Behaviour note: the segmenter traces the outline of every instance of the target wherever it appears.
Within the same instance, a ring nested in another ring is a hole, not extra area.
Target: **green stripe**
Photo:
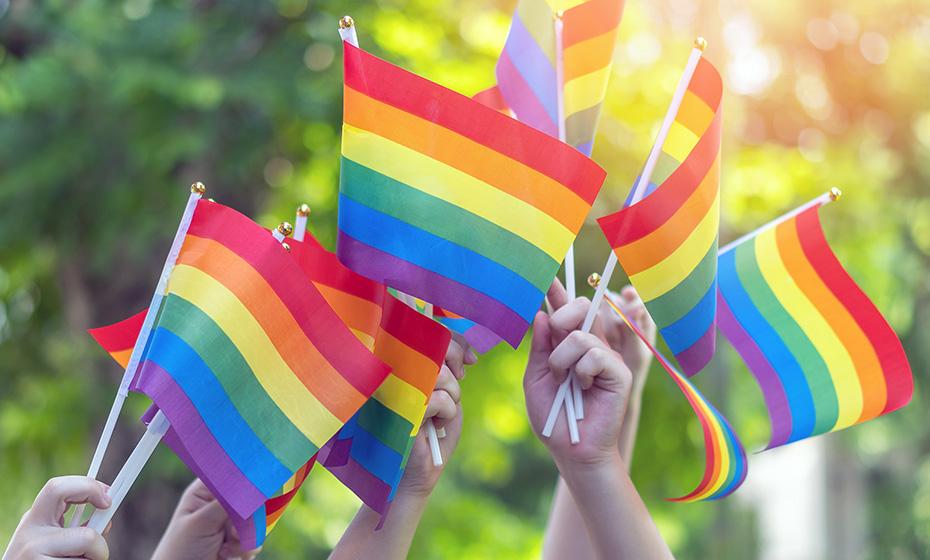
[[[681,162],[675,159],[664,151],[661,151],[652,175],[650,179],[650,183],[660,186],[664,183],[679,166]]]
[[[677,286],[668,292],[646,304],[649,312],[659,329],[671,325],[686,315],[700,300],[711,286],[716,276],[716,262],[718,246],[716,238],[708,251],[693,271]]]
[[[593,140],[598,120],[600,115],[602,102],[568,116],[565,123],[566,137],[566,142],[574,146],[582,145]]]
[[[342,194],[368,207],[477,253],[511,270],[532,284],[543,293],[547,291],[552,280],[552,272],[559,264],[533,244],[503,228],[454,205],[378,173],[347,158],[342,156],[340,189]]]
[[[239,413],[263,443],[283,465],[294,472],[306,462],[306,458],[316,453],[317,449],[293,424],[267,394],[234,344],[213,320],[199,308],[184,299],[172,294],[166,298],[165,311],[161,316],[159,325],[177,335],[195,351],[212,371],[226,392],[228,397]]]
[[[360,408],[357,419],[357,424],[384,444],[393,449],[402,455],[406,450],[412,429],[410,422],[387,407],[375,398],[371,398]]]
[[[753,303],[789,349],[801,368],[813,395],[835,393],[835,388],[824,360],[800,327],[783,306],[772,291],[760,270],[756,253],[756,243],[754,239],[737,247],[734,257],[738,277]],[[838,403],[836,399],[815,399],[816,419],[813,433],[818,434],[832,430],[838,417]]]

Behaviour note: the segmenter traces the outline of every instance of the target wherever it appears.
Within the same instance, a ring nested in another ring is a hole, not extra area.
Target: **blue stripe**
[[[786,443],[799,440],[811,435],[815,427],[816,413],[813,398],[802,369],[779,335],[766,320],[743,287],[736,270],[734,250],[725,253],[718,258],[718,279],[721,293],[734,316],[746,332],[755,342],[781,380],[789,405],[792,422],[792,431]]]
[[[515,13],[510,31],[504,48],[513,64],[546,111],[554,123],[558,123],[558,105],[556,92],[557,82],[555,69],[543,51],[520,19],[519,15]]]
[[[695,343],[712,327],[716,312],[716,295],[717,291],[715,279],[711,286],[694,307],[682,318],[659,331],[673,354],[677,355],[691,347]]]
[[[452,318],[442,317],[437,319],[441,324],[453,331],[463,335],[471,328],[474,327],[476,323],[470,320],[462,318]]]
[[[590,156],[592,152],[593,148],[593,140],[588,142],[587,142],[580,145],[576,146],[576,149],[585,155]]]
[[[267,529],[266,525],[267,517],[266,507],[262,505],[253,516],[253,520],[255,531],[256,548],[262,546],[266,538]]]
[[[372,209],[340,193],[339,198],[338,226],[341,231],[358,241],[464,285],[495,299],[513,311],[527,322],[531,322],[545,295],[529,282],[511,270],[475,252]]]
[[[153,361],[168,373],[189,398],[212,435],[230,458],[248,479],[267,497],[273,496],[293,474],[269,451],[238,412],[215,376],[196,352],[175,334],[162,327],[157,327],[147,359]]]
[[[393,488],[399,481],[403,457],[393,449],[383,443],[374,436],[359,426],[353,417],[345,426],[342,431],[352,438],[350,457],[372,474],[389,486]]]

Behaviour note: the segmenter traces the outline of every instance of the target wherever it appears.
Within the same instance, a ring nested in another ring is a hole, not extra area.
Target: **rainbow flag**
[[[359,497],[367,506],[383,515],[387,513],[402,475],[416,435],[422,423],[429,397],[432,393],[451,338],[448,330],[389,294],[385,286],[361,276],[342,265],[333,253],[326,250],[308,234],[303,242],[291,241],[291,253],[311,281],[357,337],[371,349],[377,357],[393,368],[391,373],[358,412],[320,451],[320,462]]]
[[[701,59],[691,80],[671,130],[662,148],[663,154],[674,153],[681,157],[681,163],[661,181],[659,188],[639,201],[598,221],[618,259],[643,301],[685,374],[694,375],[709,362],[715,350],[716,292],[716,277],[719,223],[719,186],[722,80],[713,65],[705,59]]]
[[[176,441],[187,451],[196,471],[240,518],[248,518],[274,496],[359,409],[388,375],[390,369],[370,353],[349,331],[320,294],[304,277],[299,266],[269,232],[234,210],[209,201],[199,201],[169,280],[167,290],[132,389],[146,394],[170,421]]]
[[[338,257],[349,269],[479,323],[515,347],[520,343],[564,257],[579,230],[606,176],[594,162],[562,143],[493,110],[345,43],[345,99],[340,183]]]
[[[762,232],[719,256],[719,328],[741,355],[761,387],[770,416],[772,432],[769,448],[851,426],[904,407],[913,395],[913,380],[908,360],[894,331],[862,290],[855,283],[832,252],[822,229],[817,206]]]
[[[450,330],[463,336],[470,346],[480,353],[486,352],[498,344],[502,339],[484,327],[468,319],[437,306],[433,306],[433,318]]]
[[[559,137],[559,120],[558,95],[561,87],[563,99],[565,141],[587,155],[591,154],[595,131],[608,82],[615,43],[624,5],[624,0],[519,0],[509,33],[496,67],[497,93],[494,88],[480,92],[475,98],[498,108],[509,107],[517,119],[554,137]],[[557,73],[557,42],[554,21],[560,10],[562,14],[563,83],[559,84]]]
[[[128,365],[131,353],[142,327],[147,311],[146,309],[128,318],[108,326],[90,329],[87,331],[101,347],[121,366],[125,369]]]
[[[698,418],[702,427],[705,446],[705,469],[703,478],[695,489],[686,495],[672,500],[678,502],[689,502],[720,499],[733,493],[744,481],[748,471],[748,465],[745,449],[726,418],[704,397],[702,393],[659,352],[636,324],[623,313],[609,295],[605,294],[605,300],[655,356],[657,361],[670,376],[685,396]]]

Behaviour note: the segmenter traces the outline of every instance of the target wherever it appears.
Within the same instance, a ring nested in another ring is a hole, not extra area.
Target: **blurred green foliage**
[[[511,0],[317,1],[0,0],[0,496],[0,542],[4,542],[47,477],[84,471],[121,372],[91,343],[83,330],[122,318],[146,305],[190,183],[201,179],[217,200],[243,210],[268,227],[291,216],[298,202],[311,203],[313,234],[333,245],[342,77],[336,19],[350,10],[364,48],[468,95],[489,85],[508,25]],[[923,381],[930,361],[928,261],[930,257],[930,109],[927,104],[930,22],[926,1],[784,0],[660,0],[627,5],[594,157],[610,174],[593,216],[617,208],[644,160],[694,38],[699,32],[711,42],[707,53],[727,80],[723,176],[724,242],[837,184],[846,197],[824,211],[824,221],[843,261],[904,339],[918,382],[915,402],[902,412],[831,437],[867,475],[868,543],[862,558],[920,558],[930,550],[930,434]],[[498,347],[473,367],[463,385],[466,421],[462,442],[431,502],[411,553],[412,558],[538,558],[556,472],[525,420],[520,381],[525,353]],[[687,403],[660,370],[648,382],[633,477],[666,538],[681,558],[756,558],[760,539],[753,514],[738,496],[714,504],[678,505],[663,501],[692,488],[700,478],[703,453],[700,432]],[[337,541],[358,503],[324,471],[318,469],[269,540],[263,558],[321,557]],[[113,558],[147,558],[190,474],[166,449],[159,450],[130,496],[110,537]],[[696,383],[729,417],[751,452],[767,441],[768,423],[758,388],[728,346],[721,342],[721,354]],[[131,398],[101,477],[109,481],[137,438],[144,398]],[[577,244],[579,275],[600,268],[608,250],[595,226],[587,226]]]

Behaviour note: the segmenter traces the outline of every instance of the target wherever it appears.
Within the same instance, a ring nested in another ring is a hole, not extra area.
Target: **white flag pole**
[[[120,413],[128,394],[130,385],[140,361],[145,345],[159,309],[167,287],[167,283],[193,216],[197,203],[204,195],[206,189],[202,182],[196,182],[190,186],[190,195],[155,289],[138,337],[135,344],[94,453],[87,474],[91,478],[96,478],[114,431]],[[71,528],[78,526],[84,510],[84,504],[79,504],[75,508],[70,524]]]
[[[296,210],[296,214],[295,219],[293,235],[294,239],[301,242],[304,240],[308,224],[308,219],[311,213],[311,207],[307,204],[300,204]]]
[[[677,114],[689,84],[707,44],[703,37],[698,37],[695,41],[683,74],[677,86],[671,102],[642,172],[633,190],[630,205],[637,203],[643,198],[650,181],[663,145]],[[582,332],[589,332],[592,325],[617,262],[616,254],[611,251],[582,327]],[[565,401],[571,382],[570,376],[560,386],[548,416],[542,435],[546,437],[550,437],[560,408]]]

